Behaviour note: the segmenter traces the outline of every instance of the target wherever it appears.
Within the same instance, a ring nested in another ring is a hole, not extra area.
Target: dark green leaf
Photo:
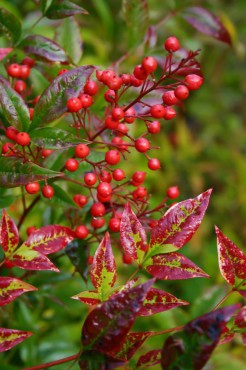
[[[45,168],[39,166],[33,163],[29,162],[23,163],[23,160],[19,159],[13,158],[0,157],[0,186],[9,188],[27,184],[28,183],[34,181],[38,181],[46,179],[64,175],[59,172],[55,172]]]
[[[78,138],[71,133],[67,131],[53,127],[48,127],[50,128],[42,128],[33,130],[30,134],[31,139],[34,144],[38,146],[43,148],[44,147],[47,149],[55,149],[68,148],[76,145],[79,143],[81,143],[81,139]]]
[[[56,34],[55,38],[58,43],[63,47],[67,54],[71,59],[73,63],[77,64],[80,60],[82,55],[82,41],[80,31],[80,29],[77,22],[76,21],[73,17],[70,17],[66,19],[57,27]]]
[[[20,36],[21,32],[21,23],[17,17],[5,9],[1,7],[0,8],[0,36],[5,35],[9,38],[12,39],[13,43],[17,42]]]
[[[79,239],[75,239],[77,240],[74,240],[68,244],[65,251],[72,263],[76,268],[76,269],[84,280],[87,281],[87,279],[89,268],[87,261],[89,254],[88,245],[87,241]]]
[[[17,197],[11,196],[2,196],[1,194],[0,203],[0,209],[9,207],[11,204],[15,202],[16,198]],[[0,193],[2,193],[3,189],[0,188]]]
[[[27,106],[24,101],[19,94],[17,94],[1,77],[0,84],[0,102],[2,113],[9,124],[13,126],[20,131],[26,131],[30,124],[30,120],[29,111]]]
[[[74,207],[75,207],[75,204],[72,199],[68,196],[67,192],[66,192],[60,187],[54,184],[52,184],[52,186],[54,189],[55,193],[53,198],[52,199],[56,206],[60,206],[65,207],[63,206],[69,207],[67,206]]]
[[[85,83],[90,76],[94,70],[94,66],[82,66],[67,72],[55,78],[41,96],[34,110],[34,115],[33,120],[31,125],[31,129],[38,127],[40,127],[46,123],[48,123],[58,118],[67,111],[66,104],[68,99],[73,97],[77,97],[82,89]]]
[[[84,9],[76,4],[70,1],[66,0],[53,0],[52,3],[48,9],[46,10],[45,15],[47,18],[54,19],[60,19],[72,16],[78,14],[88,14],[88,12]]]

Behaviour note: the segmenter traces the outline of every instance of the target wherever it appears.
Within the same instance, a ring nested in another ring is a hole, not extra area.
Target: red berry
[[[110,184],[107,182],[102,182],[98,185],[97,190],[98,194],[100,194],[100,196],[105,197],[111,196],[112,192],[112,188]]]
[[[89,255],[91,256],[88,256],[87,261],[87,263],[91,265],[93,262],[93,256]]]
[[[104,215],[105,213],[105,208],[104,204],[100,202],[97,202],[93,204],[91,208],[91,215],[95,217],[100,217]]]
[[[106,203],[110,201],[111,197],[111,195],[105,197],[101,196],[98,192],[97,195],[97,197],[98,201],[102,203]]]
[[[121,221],[119,218],[114,217],[109,220],[109,225],[108,223],[109,229],[113,232],[118,232],[120,231],[120,227]]]
[[[124,121],[127,123],[133,123],[135,119],[136,113],[134,108],[132,107],[131,107],[125,111]]]
[[[121,77],[122,81],[124,85],[130,85],[131,81],[131,75],[129,74],[122,74]]]
[[[29,57],[25,57],[22,61],[21,63],[22,65],[26,65],[30,67],[31,69],[35,64],[35,60]]]
[[[102,80],[102,76],[104,71],[100,70],[97,70],[96,73],[96,78],[99,79],[97,80],[101,82]]]
[[[164,118],[165,120],[169,120],[173,119],[176,115],[176,111],[172,108],[174,107],[168,106],[170,107],[166,107],[165,112]]]
[[[41,96],[39,95],[35,97],[33,101],[33,105],[35,106],[38,102]]]
[[[199,89],[203,82],[203,78],[198,75],[194,74],[191,74],[186,76],[184,81],[190,90],[194,90]]]
[[[180,192],[178,186],[172,186],[168,188],[166,194],[168,198],[172,199],[176,199],[180,194]]]
[[[29,145],[30,141],[31,141],[29,136],[28,133],[24,132],[19,132],[16,136],[16,143],[22,146],[26,146]]]
[[[88,146],[84,144],[78,144],[75,148],[75,156],[79,158],[85,158],[90,154],[90,150]]]
[[[103,217],[101,218],[94,219],[94,217],[91,221],[91,224],[93,228],[98,229],[104,226],[105,224],[105,220]]]
[[[20,78],[25,79],[30,75],[30,67],[27,65],[21,65],[20,68]]]
[[[7,128],[5,132],[6,137],[11,140],[15,141],[16,139],[16,135],[18,134],[18,130],[12,126],[11,126],[7,127]]]
[[[77,160],[73,158],[69,158],[65,163],[65,167],[68,171],[73,172],[75,172],[78,168],[79,164]]]
[[[10,156],[14,155],[14,144],[10,142],[7,142],[3,144],[2,149],[2,154],[6,156]]]
[[[141,137],[136,140],[135,141],[135,147],[137,151],[141,152],[145,152],[149,150],[150,148],[150,144],[148,140],[145,138]]]
[[[113,107],[111,114],[114,120],[118,120],[118,121],[122,119],[123,117],[124,119],[124,113],[123,109],[119,107],[115,107],[114,109]]]
[[[151,106],[150,112],[151,116],[155,118],[163,118],[165,113],[165,109],[163,105],[159,104],[158,104]]]
[[[76,204],[81,208],[86,204],[87,204],[88,201],[88,197],[84,195],[80,194],[75,194],[77,195],[74,195],[73,199]]]
[[[29,108],[29,112],[30,120],[34,119],[33,118],[34,112],[34,108]]]
[[[149,122],[147,125],[147,128],[148,132],[152,134],[156,134],[159,133],[159,132],[161,128],[160,122],[158,121],[151,121],[153,122]]]
[[[99,179],[103,182],[105,182],[110,183],[112,180],[112,176],[110,172],[103,170],[102,170],[99,175]]]
[[[143,84],[143,80],[136,78],[135,75],[132,75],[131,78],[131,85],[135,87],[138,87],[142,85]]]
[[[11,63],[7,69],[7,72],[9,76],[14,77],[15,77],[19,78],[20,76],[21,70],[21,66],[15,63],[12,64]]]
[[[95,81],[89,79],[88,81],[87,79],[86,85],[85,83],[84,90],[85,94],[88,94],[93,96],[94,95],[98,92],[98,87]]]
[[[105,127],[111,130],[114,130],[118,128],[119,122],[119,121],[112,118],[112,116],[108,116],[105,121]]]
[[[110,150],[106,152],[105,157],[105,161],[110,165],[117,165],[115,164],[119,163],[121,156],[120,158],[120,153],[116,150]]]
[[[40,186],[38,182],[32,182],[25,185],[25,187],[26,191],[30,194],[35,194],[40,190]]]
[[[68,69],[63,69],[58,72],[58,76],[60,76],[69,71]]]
[[[148,168],[151,170],[157,170],[161,167],[160,162],[157,158],[151,158],[150,160],[149,158],[148,164]]]
[[[54,189],[53,187],[49,185],[45,185],[42,189],[42,193],[45,198],[51,199],[53,197],[54,193]]]
[[[148,77],[148,72],[144,69],[142,65],[141,64],[136,66],[135,67],[133,73],[133,75],[137,78],[135,79],[144,80]]]
[[[144,58],[142,62],[142,66],[147,73],[152,73],[156,70],[158,65],[156,60],[155,58],[151,56],[148,56]]]
[[[14,90],[19,93],[21,94],[22,93],[26,90],[26,84],[25,82],[21,80],[17,80],[16,82],[15,80],[14,86]]]
[[[41,154],[42,157],[45,158],[52,154],[53,152],[53,150],[49,149],[42,149]]]
[[[128,254],[123,254],[123,255],[122,259],[124,264],[131,264],[134,260],[134,258]]]
[[[67,101],[67,105],[66,105],[69,112],[77,112],[82,109],[82,103],[80,99],[78,98],[71,98]]]
[[[128,133],[129,129],[124,123],[119,123],[117,130],[118,135],[120,136],[124,136]]]
[[[147,193],[147,191],[145,187],[140,186],[135,190],[134,190],[133,194],[133,198],[136,199],[141,199],[145,197],[146,197]]]
[[[92,95],[86,94],[81,94],[79,97],[80,101],[81,99],[82,106],[83,108],[87,108],[89,107],[93,104],[93,100],[91,96]]]
[[[29,226],[28,228],[27,226],[26,232],[28,236],[29,236],[38,229],[34,226]]]
[[[137,183],[140,184],[144,182],[145,181],[146,173],[147,172],[140,171],[136,171],[132,176],[132,180]]]
[[[178,99],[183,100],[187,99],[189,95],[189,89],[184,85],[179,85],[179,87],[178,85],[174,91],[175,95]]]
[[[171,105],[175,105],[178,101],[177,97],[175,95],[174,90],[168,90],[170,91],[166,91],[162,96],[162,97],[164,104],[169,105],[167,106]]]
[[[89,233],[89,231],[86,226],[82,225],[80,225],[76,227],[75,232],[77,238],[83,239],[87,237]]]
[[[121,169],[115,169],[113,172],[113,177],[115,181],[122,181],[125,177],[125,172]]]
[[[121,88],[122,84],[122,80],[121,78],[117,76],[112,76],[114,77],[111,77],[107,83],[108,88],[114,90],[119,90]]]
[[[86,173],[84,176],[84,180],[85,184],[89,186],[93,186],[97,181],[97,177],[95,173],[91,172],[90,173]]]
[[[168,40],[166,40],[164,45],[165,49],[169,52],[174,52],[178,50],[179,50],[180,46],[179,42],[177,38],[173,36],[170,37],[166,39]]]
[[[116,95],[115,91],[111,89],[107,90],[104,94],[104,99],[108,102],[113,103],[115,101],[115,97]]]
[[[101,82],[104,82],[102,83],[107,84],[109,81],[111,79],[118,76],[116,75],[115,71],[108,69],[103,71],[102,70]]]

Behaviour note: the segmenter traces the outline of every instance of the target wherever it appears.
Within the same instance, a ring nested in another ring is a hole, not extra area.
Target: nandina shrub
[[[193,237],[201,223],[207,209],[212,189],[206,190],[196,197],[177,202],[180,195],[180,188],[176,184],[163,190],[166,195],[158,206],[151,206],[151,197],[145,184],[146,172],[140,171],[136,162],[136,170],[129,175],[127,163],[134,160],[133,152],[139,152],[148,170],[148,176],[161,167],[161,160],[151,154],[155,148],[155,136],[166,122],[175,118],[177,112],[194,91],[201,87],[204,79],[198,60],[199,52],[182,49],[182,42],[172,35],[162,42],[162,57],[145,54],[129,72],[120,61],[107,70],[93,65],[77,65],[81,57],[79,50],[81,44],[74,15],[87,13],[83,8],[69,1],[36,1],[44,17],[51,19],[65,19],[59,26],[59,31],[65,35],[68,29],[74,30],[74,49],[68,54],[56,41],[30,32],[21,34],[21,25],[18,19],[6,9],[0,8],[1,21],[7,36],[11,36],[13,48],[2,48],[2,60],[5,70],[4,75],[0,76],[0,106],[2,153],[0,160],[0,184],[2,189],[11,189],[8,196],[3,197],[0,236],[2,250],[0,286],[0,304],[3,308],[3,323],[0,329],[0,352],[9,351],[32,335],[39,335],[43,330],[37,325],[31,333],[29,327],[14,328],[11,324],[11,302],[22,299],[22,294],[42,288],[39,279],[33,278],[45,270],[51,271],[51,284],[53,274],[78,276],[88,283],[89,289],[74,293],[72,298],[89,307],[83,316],[81,343],[76,354],[27,369],[43,369],[73,361],[82,369],[146,368],[156,366],[163,369],[202,369],[217,345],[231,341],[236,333],[240,333],[245,344],[245,307],[238,304],[220,307],[228,296],[235,291],[245,299],[246,255],[216,227],[220,273],[231,287],[230,292],[216,303],[212,310],[182,325],[156,331],[149,325],[147,331],[136,331],[132,328],[137,318],[149,317],[190,303],[167,292],[162,281],[208,278],[208,274],[179,251]],[[186,20],[196,28],[222,41],[230,43],[229,35],[217,17],[202,8],[186,8]],[[45,81],[46,88],[36,93],[31,78],[37,72]],[[48,206],[53,212],[53,223],[42,222],[42,217],[34,217],[35,213],[45,213]],[[148,339],[176,331],[154,347],[146,345]],[[23,299],[23,304],[35,309],[35,297],[29,292],[30,299]],[[9,365],[19,365],[18,360],[9,357]],[[125,9],[132,10],[131,1],[124,1]],[[68,261],[63,265],[58,262],[63,256]],[[30,215],[40,223],[31,223]],[[138,1],[136,6],[142,6],[146,2]],[[21,368],[27,366],[21,357]],[[206,23],[207,17],[210,21],[209,28]],[[121,265],[126,266],[123,275]],[[50,259],[46,256],[55,253]],[[141,352],[142,344],[146,350]]]

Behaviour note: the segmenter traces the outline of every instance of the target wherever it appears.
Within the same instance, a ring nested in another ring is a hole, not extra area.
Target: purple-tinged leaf
[[[26,241],[22,244],[20,248],[27,248],[30,250],[34,250],[39,252],[45,255],[56,252],[66,247],[66,245],[74,239],[75,235],[74,231],[67,227],[58,225],[48,225],[40,228],[32,233],[31,234]]]
[[[24,50],[27,54],[32,54],[39,58],[44,59],[51,62],[68,62],[68,57],[63,49],[54,41],[50,39],[40,35],[32,35],[28,36],[22,41],[20,45]]]
[[[130,360],[135,353],[142,345],[145,341],[147,339],[151,336],[152,332],[131,332],[133,333],[128,333],[123,342],[121,342],[119,346],[115,348],[114,349],[114,350],[109,352],[108,354],[113,357],[120,360],[126,361]]]
[[[171,294],[155,288],[151,288],[148,292],[142,306],[141,310],[140,310],[138,315],[141,316],[149,316],[154,314],[172,309],[181,305],[188,305],[189,303],[185,301],[181,300],[177,298]]]
[[[94,71],[95,67],[86,65],[76,68],[61,75],[57,77],[53,80],[48,88],[44,91],[35,107],[33,120],[29,130],[42,127],[45,123],[49,123],[63,115],[67,110],[66,104],[69,98],[77,97],[83,88],[87,80]]]
[[[15,223],[11,217],[7,214],[5,210],[2,211],[2,216],[0,232],[0,242],[3,250],[6,256],[8,256],[12,253],[14,252],[18,245],[19,241],[19,234],[18,229]]]
[[[15,43],[17,42],[20,36],[21,32],[21,23],[19,19],[13,14],[4,8],[0,7],[0,36],[5,35],[9,38],[11,38],[14,44]]]
[[[239,283],[239,279],[240,280],[246,279],[246,257],[242,251],[227,237],[216,227],[215,228],[217,239],[217,243],[219,263],[220,272],[226,281],[233,286]]]
[[[88,290],[90,291],[85,291],[71,297],[73,299],[75,299],[80,301],[86,304],[91,305],[95,305],[101,302],[101,297],[97,291]]]
[[[161,361],[161,354],[162,350],[160,349],[158,350],[152,350],[141,356],[138,360],[136,367],[151,367],[160,363]]]
[[[44,15],[48,18],[51,19],[60,19],[73,16],[79,14],[88,14],[88,12],[84,9],[78,5],[68,0],[53,0],[51,4],[46,11]]]
[[[225,326],[224,330],[222,332],[221,337],[220,335],[219,345],[222,344],[228,343],[234,338],[235,334],[232,330],[230,330]]]
[[[92,283],[101,296],[103,297],[108,290],[114,286],[116,279],[116,266],[114,257],[111,245],[109,233],[107,232],[98,247],[94,256],[93,261],[90,272],[90,276]]]
[[[246,306],[243,306],[237,314],[234,321],[234,326],[236,326],[239,330],[241,333],[242,340],[244,345],[246,346]],[[238,332],[238,330],[236,331]]]
[[[120,236],[122,248],[124,249],[125,254],[130,255],[135,261],[136,259],[140,265],[147,249],[147,237],[144,229],[137,217],[130,207],[129,203],[126,204],[121,220]]]
[[[208,278],[209,276],[202,270],[196,265],[186,257],[178,253],[172,252],[174,253],[160,254],[156,255],[150,258],[144,263],[143,267],[153,276],[158,279],[165,280],[180,280],[198,277],[204,277]]]
[[[18,187],[19,186],[28,184],[30,182],[43,180],[55,177],[63,176],[63,173],[53,171],[35,164],[31,162],[26,162],[24,163],[22,159],[18,159],[13,157],[0,157],[0,181],[1,187],[8,188]]]
[[[13,48],[0,48],[0,61],[4,59],[11,51],[12,53]]]
[[[22,98],[13,88],[2,81],[0,81],[0,105],[2,109],[2,113],[4,117],[8,124],[13,126],[20,131],[27,131],[30,124],[30,116],[28,108],[25,102]]]
[[[0,328],[0,352],[3,352],[9,350],[13,347],[20,343],[32,335],[33,333],[25,331],[16,330],[14,329]]]
[[[104,302],[96,307],[87,317],[82,329],[82,344],[89,349],[95,349],[106,353],[111,351],[121,343],[125,338],[133,324],[141,308],[143,302],[147,293],[154,281],[153,278],[147,282],[136,287],[132,288],[127,291],[122,292]]]
[[[37,290],[37,288],[21,280],[15,278],[9,277],[2,277],[1,275],[0,280],[0,306],[2,306],[8,304],[14,300],[19,296],[26,292],[31,291]]]
[[[70,132],[54,127],[50,127],[46,128],[39,128],[32,131],[31,130],[30,136],[32,143],[39,147],[44,147],[48,149],[59,149],[73,147],[77,145],[79,143],[81,143],[81,139],[74,135]]]
[[[210,196],[212,189],[209,190],[201,194],[193,199],[188,199],[184,201],[178,203],[172,206],[164,215],[159,221],[157,225],[153,228],[151,236],[150,245],[150,252],[152,253],[151,248],[159,248],[160,245],[163,245],[163,253],[165,253],[165,244],[172,244],[179,248],[183,247],[192,237],[200,225],[203,218],[208,205]]]
[[[11,257],[10,261],[16,266],[27,270],[51,270],[56,272],[60,272],[59,271],[53,263],[44,255],[39,252],[34,250],[30,250],[29,248],[25,247],[20,247]]]
[[[210,357],[212,352],[218,344],[227,322],[228,322],[239,307],[239,305],[233,305],[222,308],[199,317],[191,321],[185,326],[183,331],[170,336],[165,343],[162,350],[162,369],[165,370],[173,369],[192,370],[201,370]]]
[[[119,286],[115,289],[113,294],[109,297],[112,298],[118,294],[118,293],[126,291],[130,289],[135,286],[139,279],[139,277],[137,278],[135,278],[129,281],[124,285],[123,286]]]
[[[212,37],[218,40],[226,43],[230,45],[232,44],[231,38],[229,33],[223,24],[220,19],[211,12],[204,8],[197,6],[189,7],[184,10],[182,16],[191,26],[200,32],[207,35]]]

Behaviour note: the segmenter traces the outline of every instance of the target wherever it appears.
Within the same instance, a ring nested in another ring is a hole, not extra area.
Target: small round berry
[[[148,168],[151,170],[157,170],[161,167],[160,162],[157,158],[152,158],[148,160]]]
[[[134,76],[136,75],[132,75],[131,78],[131,85],[135,87],[138,87],[142,85],[144,80],[139,79]]]
[[[97,181],[97,177],[95,173],[91,172],[87,173],[84,176],[84,180],[85,184],[89,186],[93,186]]]
[[[118,232],[120,231],[120,227],[121,221],[119,218],[114,217],[109,220],[109,225],[108,223],[109,229],[113,232]]]
[[[136,199],[141,199],[147,196],[147,191],[145,187],[139,186],[138,186],[136,190],[134,190],[133,194],[133,198]]]
[[[51,199],[53,197],[54,193],[54,189],[53,187],[49,185],[45,185],[42,189],[42,193],[45,198]]]
[[[29,135],[27,134],[29,133],[23,132],[19,132],[16,136],[16,143],[22,146],[26,146],[29,145],[31,140]]]
[[[35,193],[39,192],[40,188],[40,186],[38,182],[32,182],[25,185],[25,187],[26,191],[30,194],[37,194]]]
[[[102,83],[106,84],[110,81],[109,80],[115,77],[117,77],[116,73],[114,73],[116,72],[110,69],[105,69],[107,70],[102,71],[101,82],[104,82]]]
[[[121,77],[122,81],[124,85],[130,85],[131,81],[131,75],[129,74],[122,74]]]
[[[79,164],[77,160],[73,158],[69,158],[65,163],[65,167],[68,171],[73,172],[75,172],[78,168]]]
[[[97,187],[97,191],[100,196],[105,197],[111,196],[112,192],[112,188],[110,184],[107,182],[101,182]]]
[[[69,112],[77,112],[82,109],[82,103],[80,99],[78,98],[71,98],[67,101],[67,105],[66,105]]]
[[[90,150],[88,146],[84,144],[78,144],[75,148],[75,156],[79,158],[85,158],[90,154]]]
[[[166,107],[165,112],[164,119],[166,120],[170,120],[174,118],[175,118],[176,114],[176,112],[173,107],[169,106],[170,107]]]
[[[149,142],[146,138],[142,137],[141,137],[136,140],[135,141],[135,146],[136,150],[143,153],[149,150],[150,148],[150,144]]]
[[[168,188],[166,192],[167,197],[171,199],[176,199],[180,194],[180,192],[178,186],[172,186]]]
[[[113,177],[115,181],[122,181],[125,177],[125,172],[121,169],[117,168],[119,169],[115,169],[113,172]]]
[[[31,69],[35,64],[35,60],[29,57],[25,57],[22,61],[21,63],[22,65],[26,65],[30,67]]]
[[[15,141],[16,139],[16,135],[18,134],[18,130],[12,126],[11,126],[7,127],[7,128],[5,132],[6,137],[11,140]]]
[[[144,69],[142,65],[141,64],[136,66],[135,67],[133,73],[133,75],[137,78],[135,79],[144,80],[148,77],[148,72]]]
[[[102,76],[104,71],[100,70],[96,70],[96,76],[97,80],[101,82],[102,80]]]
[[[25,79],[30,75],[30,71],[31,71],[29,66],[27,65],[21,65],[20,68],[20,78]]]
[[[110,150],[106,152],[105,157],[105,161],[110,165],[117,165],[115,164],[119,163],[120,159],[121,159],[119,151],[115,150]]]
[[[159,104],[156,104],[152,106],[150,110],[150,113],[153,118],[163,118],[165,113],[165,109],[163,105]]]
[[[119,107],[115,107],[114,109],[113,107],[111,114],[114,120],[118,120],[118,121],[124,118],[124,113],[123,109]]]
[[[178,99],[183,100],[187,99],[189,95],[189,89],[184,85],[179,85],[179,87],[178,85],[174,91],[175,95]]]
[[[60,76],[69,71],[68,69],[63,69],[58,72],[58,76]]]
[[[135,260],[134,259],[131,255],[127,254],[123,254],[123,255],[122,259],[124,264],[133,264],[131,263]]]
[[[26,232],[28,236],[29,236],[38,229],[34,226],[29,226],[28,228],[27,226]]]
[[[153,122],[149,122],[147,125],[147,128],[148,132],[152,134],[156,134],[159,133],[159,132],[161,128],[160,122],[158,121],[151,121]]]
[[[84,93],[87,94],[92,95],[92,96],[96,94],[97,94],[98,90],[98,86],[94,80],[92,80],[88,79],[84,87]]]
[[[148,56],[144,58],[142,62],[142,66],[147,73],[152,73],[157,69],[158,63],[157,65],[157,61],[154,57],[150,56]]]
[[[140,184],[144,182],[146,177],[146,172],[140,171],[136,171],[132,176],[132,180],[136,183]]]
[[[125,111],[124,120],[127,123],[133,123],[135,119],[136,113],[134,108],[132,107],[131,107]]]
[[[100,172],[99,177],[100,181],[110,183],[112,180],[112,176],[110,172],[103,170],[101,171]]]
[[[89,255],[91,256],[88,256],[87,261],[87,262],[90,266],[93,262],[93,256]]]
[[[51,149],[44,149],[46,148],[42,149],[41,154],[42,158],[45,158],[49,156],[53,153],[53,150]]]
[[[111,77],[107,83],[107,87],[108,85],[109,89],[115,90],[119,90],[121,88],[122,84],[122,79],[118,76],[113,76],[112,79]]]
[[[186,76],[184,81],[190,90],[194,90],[199,89],[203,82],[203,78],[200,76],[195,74],[191,74]]]
[[[104,226],[105,224],[105,220],[102,216],[101,218],[94,218],[91,220],[91,224],[93,228],[98,229]]]
[[[32,120],[34,115],[34,108],[29,108],[29,112],[30,120]]]
[[[167,106],[175,105],[178,101],[177,97],[175,95],[174,90],[169,90],[165,92],[162,96],[162,97],[164,104],[169,105]]]
[[[79,97],[80,101],[81,99],[82,106],[83,108],[87,108],[89,107],[93,104],[93,100],[91,96],[92,95],[86,94],[81,94]]]
[[[77,238],[82,239],[86,238],[88,236],[89,232],[88,228],[87,227],[83,225],[80,225],[76,227],[75,232]]]
[[[98,192],[97,194],[97,198],[99,202],[104,203],[110,202],[111,196],[111,195],[105,197],[101,196]]]
[[[2,154],[6,156],[13,156],[14,154],[15,149],[14,148],[14,144],[10,142],[7,142],[3,144],[2,149]]]
[[[21,66],[19,64],[13,63],[12,65],[11,63],[7,69],[7,72],[9,76],[16,78],[19,78],[20,76],[21,70]]]
[[[118,120],[113,119],[113,117],[112,116],[108,116],[105,121],[105,127],[111,130],[114,130],[118,128],[119,122]]]
[[[119,123],[117,130],[117,134],[120,136],[124,136],[128,133],[129,129],[124,123]]]
[[[80,194],[75,194],[77,195],[74,195],[73,199],[76,204],[81,208],[86,204],[87,204],[88,201],[88,197],[84,195]]]
[[[91,215],[95,217],[100,217],[104,215],[106,210],[104,204],[100,202],[97,202],[93,204],[91,208]]]
[[[116,95],[115,91],[111,89],[107,90],[104,94],[104,99],[108,102],[113,103],[115,101],[115,97]]]
[[[15,81],[14,85],[14,89],[17,93],[21,94],[22,93],[26,90],[26,84],[25,82],[21,80],[16,80],[18,81]]]
[[[165,42],[164,46],[167,51],[170,52],[177,52],[175,51],[179,50],[180,46],[179,42],[177,38],[173,36],[170,36]]]

